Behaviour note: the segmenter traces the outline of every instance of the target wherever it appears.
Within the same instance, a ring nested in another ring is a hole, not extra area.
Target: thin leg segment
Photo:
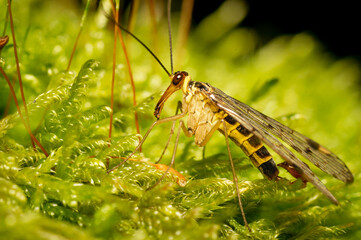
[[[173,121],[173,122],[170,133],[169,132],[169,136],[166,144],[160,157],[159,158],[155,163],[156,164],[158,164],[161,160],[165,153],[167,149],[171,139],[174,133],[174,130],[176,121]]]
[[[186,114],[187,113],[182,113],[177,115],[169,117],[159,120],[155,121],[148,130],[134,151],[125,159],[117,165],[111,169],[106,172],[109,173],[113,171],[122,165],[127,161],[128,161],[130,157],[131,157],[139,150],[150,133],[153,128],[157,125],[168,122],[173,121],[175,121],[185,116]]]
[[[171,139],[174,133],[174,130],[176,121],[173,121],[173,122],[169,136],[169,137],[166,144],[160,157],[159,158],[155,163],[156,164],[158,164],[161,160],[165,153],[167,149]],[[182,113],[182,104],[179,100],[178,102],[176,110],[176,114],[175,112],[176,116],[180,110]]]
[[[232,170],[233,180],[236,188],[238,201],[241,211],[245,226],[247,227],[250,232],[252,232],[251,228],[249,226],[246,218],[241,200],[240,191],[239,193],[238,179],[235,170],[235,168],[231,153],[229,145],[229,141],[228,136],[227,134],[224,134],[225,136],[227,149],[230,162]],[[221,122],[222,121],[224,127],[225,133],[227,133],[227,130],[226,123],[222,118]]]
[[[168,167],[161,177],[158,180],[154,185],[147,189],[147,190],[151,190],[152,189],[161,182],[169,171],[173,166],[175,161],[176,153],[179,140],[180,133],[181,127],[181,126],[183,123],[183,121],[180,121],[179,124],[177,135],[173,152],[171,161]]]
[[[201,147],[205,146],[208,142],[214,133],[219,127],[219,126],[221,123],[221,121],[218,121],[207,134],[203,140],[199,143],[197,144]]]

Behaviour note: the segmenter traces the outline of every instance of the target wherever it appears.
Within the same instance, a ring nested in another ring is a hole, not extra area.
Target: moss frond
[[[355,183],[346,186],[310,166],[340,202],[340,206],[334,206],[310,184],[306,186],[281,169],[279,181],[267,181],[235,144],[231,145],[245,213],[252,232],[245,227],[238,204],[223,135],[215,133],[203,153],[191,140],[181,135],[173,171],[158,182],[165,172],[164,165],[153,164],[159,157],[169,136],[171,123],[156,126],[148,137],[140,152],[110,174],[107,170],[117,165],[135,149],[139,141],[134,122],[134,110],[138,113],[142,135],[155,120],[153,114],[155,103],[170,82],[166,75],[157,73],[152,59],[139,46],[129,41],[128,45],[137,92],[138,105],[132,106],[132,93],[122,56],[118,54],[116,69],[112,138],[109,138],[112,55],[113,34],[104,23],[103,12],[90,9],[72,64],[72,72],[64,72],[78,27],[73,23],[79,21],[78,11],[74,11],[60,1],[12,0],[14,16],[17,20],[16,33],[23,42],[18,45],[32,132],[49,153],[48,157],[33,147],[13,103],[7,101],[9,93],[5,81],[0,81],[0,110],[2,114],[9,103],[9,114],[0,120],[0,237],[6,239],[313,239],[359,239],[361,235],[360,161],[361,125],[358,82],[361,77],[358,61],[350,59],[336,59],[327,54],[312,36],[302,33],[292,36],[281,36],[262,46],[254,30],[235,27],[239,21],[228,24],[218,17],[225,15],[217,12],[192,29],[188,43],[188,50],[182,59],[193,80],[207,82],[239,100],[248,99],[253,107],[311,137],[340,154],[355,175]],[[4,63],[3,68],[11,79],[17,75],[11,40],[1,53]],[[165,104],[161,117],[172,116],[181,97],[180,91]],[[146,42],[151,42],[148,23],[144,22],[135,29],[135,34]],[[174,136],[163,158],[165,164],[171,160]],[[168,48],[159,49],[159,57],[168,56]],[[178,183],[181,176],[188,180],[183,188]],[[19,85],[14,83],[15,92],[20,94]],[[272,156],[277,163],[282,161],[276,154]],[[0,11],[0,24],[6,18]],[[165,34],[157,41],[163,44]],[[0,6],[6,6],[5,1],[0,1]],[[160,28],[163,34],[167,29]]]

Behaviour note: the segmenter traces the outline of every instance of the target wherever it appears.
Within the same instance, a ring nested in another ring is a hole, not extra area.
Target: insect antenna
[[[172,76],[174,72],[173,69],[173,56],[172,51],[173,53],[172,45],[172,41],[171,24],[171,0],[169,0],[168,3],[167,15],[168,19],[168,30],[169,40],[170,54],[170,58],[171,70]]]
[[[154,53],[155,52],[151,51],[149,47],[139,39],[139,38],[115,21],[114,18],[110,17],[107,13],[104,13],[108,18],[109,19],[115,24],[124,32],[128,34],[132,37],[146,49],[154,58],[157,61],[167,74],[168,76],[172,76],[171,75],[169,72],[162,63],[159,59]]]

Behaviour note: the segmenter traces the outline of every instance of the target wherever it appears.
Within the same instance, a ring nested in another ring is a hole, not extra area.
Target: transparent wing
[[[299,159],[275,137],[278,137],[287,143],[298,152],[315,164],[319,168],[337,178],[345,182],[353,182],[353,176],[345,164],[334,154],[314,141],[291,129],[285,126],[273,119],[257,111],[245,104],[227,95],[220,90],[207,84],[198,82],[198,86],[201,92],[215,103],[219,107],[235,119],[277,153],[289,164],[297,169],[302,176],[327,196],[332,202],[337,203],[335,198],[305,163]]]
[[[333,153],[313,140],[267,116],[262,113],[239,101],[227,95],[220,90],[216,88],[209,86],[213,94],[213,98],[217,98],[222,99],[223,103],[221,103],[219,107],[223,108],[229,106],[235,113],[233,117],[240,115],[244,115],[253,122],[261,126],[273,135],[278,137],[288,144],[300,154],[311,161],[316,166],[325,172],[342,181],[349,183],[353,182],[353,178],[352,174],[344,162]],[[203,92],[207,95],[206,91]]]

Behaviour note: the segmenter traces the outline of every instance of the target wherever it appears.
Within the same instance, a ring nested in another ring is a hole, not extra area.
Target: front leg
[[[158,120],[153,123],[146,133],[143,138],[138,145],[134,151],[125,159],[117,165],[111,169],[106,172],[109,173],[113,171],[122,165],[127,161],[128,161],[130,157],[134,155],[134,153],[138,151],[141,147],[148,136],[153,128],[154,127],[157,125],[168,122],[175,121],[182,118],[186,115],[186,112],[183,112],[183,113],[173,116]]]
[[[214,125],[209,132],[207,132],[205,137],[201,139],[198,139],[196,135],[195,141],[197,145],[201,147],[205,146],[213,135],[214,133],[219,127],[221,123],[220,119],[219,121],[218,119],[214,124]]]
[[[161,160],[163,157],[167,149],[171,139],[174,133],[174,131],[176,120],[174,120],[171,128],[167,142],[160,157],[159,158],[155,163],[156,164],[158,164]],[[180,113],[186,112],[182,107],[182,102],[180,101],[178,101],[177,107],[176,109],[176,114],[175,112],[176,116],[180,110],[182,112]],[[182,127],[184,125],[183,123]],[[186,108],[185,110],[187,110]]]

